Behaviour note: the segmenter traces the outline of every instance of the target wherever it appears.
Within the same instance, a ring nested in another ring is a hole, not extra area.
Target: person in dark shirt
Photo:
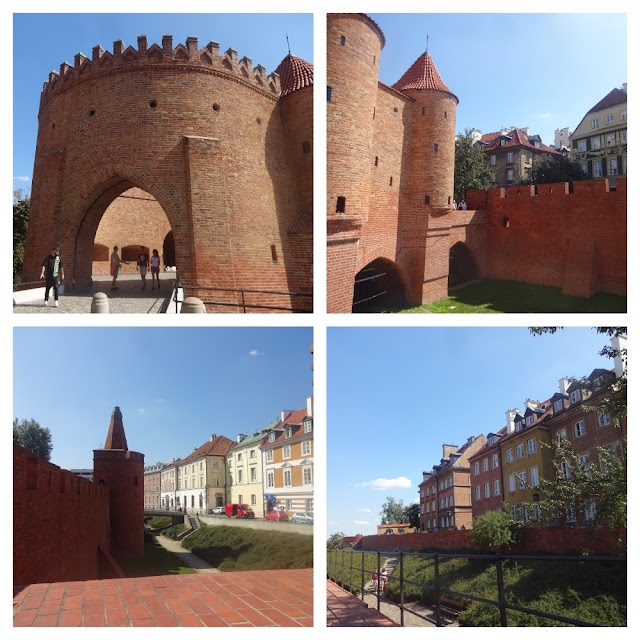
[[[143,285],[142,288],[143,290],[146,286],[146,277],[147,269],[149,265],[149,255],[143,246],[140,247],[140,252],[137,259],[137,268],[139,268],[140,273]]]
[[[59,281],[64,279],[64,273],[62,260],[60,256],[60,251],[59,247],[55,246],[50,253],[44,260],[42,264],[42,269],[40,279],[45,279],[45,290],[43,306],[48,306],[49,292],[52,287],[54,291],[54,306],[58,308],[58,285]]]

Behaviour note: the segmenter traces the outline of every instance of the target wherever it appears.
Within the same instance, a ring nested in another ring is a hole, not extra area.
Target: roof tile
[[[313,65],[306,61],[289,53],[281,62],[275,72],[280,76],[281,96],[284,96],[304,87],[313,85]]]
[[[402,91],[413,89],[423,90],[424,89],[442,91],[451,94],[458,103],[458,98],[450,91],[443,81],[432,59],[426,51],[418,57],[418,58],[399,80],[391,87],[397,90]]]

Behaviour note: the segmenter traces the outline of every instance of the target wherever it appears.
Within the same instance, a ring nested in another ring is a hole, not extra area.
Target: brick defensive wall
[[[102,263],[104,249],[136,243],[162,251],[168,228],[172,233],[176,266],[182,283],[188,286],[311,292],[313,66],[289,54],[272,74],[246,56],[241,59],[233,48],[221,53],[215,41],[200,49],[195,36],[174,47],[171,35],[164,35],[161,44],[148,45],[146,36],[139,36],[136,49],[116,39],[111,53],[96,45],[90,58],[77,53],[73,66],[65,62],[44,82],[39,111],[39,126],[22,281],[38,280],[42,261],[54,244],[60,244],[67,280],[80,288],[91,283],[95,243]],[[140,240],[143,231],[134,215],[123,213],[107,224],[116,230],[96,240],[98,228],[108,206],[135,187],[157,202],[167,218],[156,234]],[[207,301],[212,294],[201,291],[189,292]],[[276,299],[281,307],[287,296]]]

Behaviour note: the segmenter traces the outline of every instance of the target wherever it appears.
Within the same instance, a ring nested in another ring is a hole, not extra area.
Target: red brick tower
[[[94,483],[110,487],[110,527],[111,553],[119,561],[141,556],[144,552],[144,454],[128,450],[120,408],[115,406],[112,414],[104,449],[94,450]]]

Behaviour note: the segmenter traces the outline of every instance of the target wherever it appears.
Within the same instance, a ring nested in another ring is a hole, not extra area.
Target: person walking
[[[384,591],[388,577],[388,575],[386,571],[387,570],[383,568],[380,574],[381,590]]]
[[[40,279],[45,279],[45,290],[43,306],[48,306],[49,291],[52,287],[54,291],[54,306],[59,307],[58,298],[58,276],[60,276],[60,281],[64,279],[63,263],[60,254],[60,250],[58,246],[54,246],[49,254],[44,260],[42,264],[42,269]]]
[[[144,290],[146,287],[146,277],[147,269],[149,265],[149,254],[145,250],[145,249],[142,245],[140,248],[140,252],[137,259],[137,268],[139,268],[140,273],[143,284],[141,290]]]
[[[111,255],[110,266],[111,275],[113,276],[111,290],[117,290],[116,282],[121,264],[128,264],[130,263],[121,260],[118,253],[118,246],[114,246],[113,251]]]
[[[159,277],[160,261],[160,257],[157,249],[154,249],[151,256],[150,261],[150,265],[152,280],[152,291],[155,287],[154,282],[154,276],[157,283],[157,288],[160,289]]]

